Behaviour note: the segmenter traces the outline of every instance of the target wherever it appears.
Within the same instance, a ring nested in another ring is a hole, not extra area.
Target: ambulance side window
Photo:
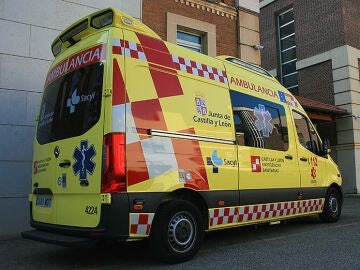
[[[288,150],[288,136],[285,110],[281,105],[234,91],[231,91],[231,96],[234,118],[235,133],[237,144],[246,146],[284,151]]]
[[[320,141],[318,136],[317,135],[315,130],[310,122],[306,117],[301,114],[294,111],[293,110],[293,115],[297,133],[299,141],[302,146],[315,154],[319,155],[320,153]]]

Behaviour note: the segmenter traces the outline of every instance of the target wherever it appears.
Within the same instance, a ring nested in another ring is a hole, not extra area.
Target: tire
[[[175,200],[167,203],[161,207],[155,218],[151,231],[149,239],[149,248],[155,257],[167,263],[177,263],[186,261],[192,259],[198,251],[204,236],[204,222],[199,209],[189,202],[184,200]]]
[[[332,187],[330,187],[327,192],[325,199],[323,212],[319,215],[322,221],[327,222],[335,222],[339,220],[341,213],[342,201],[338,190]]]

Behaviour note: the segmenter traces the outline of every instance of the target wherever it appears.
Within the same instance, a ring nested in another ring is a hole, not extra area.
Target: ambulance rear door
[[[66,51],[66,57],[56,63],[48,74],[40,108],[40,112],[34,147],[34,164],[32,182],[33,187],[32,212],[34,222],[48,223],[58,225],[93,228],[97,226],[100,220],[102,199],[101,192],[102,158],[105,111],[104,106],[106,97],[104,93],[106,78],[106,57],[108,38],[108,31],[103,31],[89,37],[84,41],[78,43]]]

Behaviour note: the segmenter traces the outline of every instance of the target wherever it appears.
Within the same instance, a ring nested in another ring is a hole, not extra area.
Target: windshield
[[[83,67],[69,73],[64,76],[57,79],[51,83],[45,88],[41,108],[36,137],[40,144],[44,144],[55,141],[81,135],[83,134],[96,124],[99,119],[101,111],[102,86],[103,80],[103,71],[104,67],[102,62],[99,62]]]

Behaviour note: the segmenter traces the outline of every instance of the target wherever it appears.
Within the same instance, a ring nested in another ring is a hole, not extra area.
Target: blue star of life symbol
[[[269,137],[272,132],[273,128],[273,126],[270,122],[272,119],[270,112],[266,110],[264,105],[260,104],[259,103],[258,108],[256,106],[254,109],[254,114],[257,119],[255,122],[257,129],[263,133],[263,137]]]
[[[72,167],[75,176],[79,174],[79,178],[81,186],[82,185],[88,185],[87,177],[87,173],[91,174],[92,175],[94,171],[96,165],[92,160],[92,159],[96,154],[95,148],[93,144],[89,147],[88,146],[88,142],[87,140],[83,140],[80,144],[80,150],[77,146],[75,149],[73,155],[75,162]]]

